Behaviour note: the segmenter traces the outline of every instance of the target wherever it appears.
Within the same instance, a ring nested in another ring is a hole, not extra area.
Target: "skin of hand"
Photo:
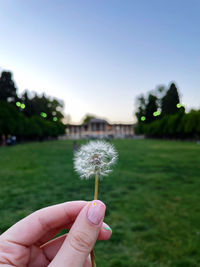
[[[111,234],[111,229],[103,221],[106,207],[105,207],[104,203],[98,200],[91,201],[93,202],[77,201],[67,202],[38,210],[15,224],[0,236],[0,266],[5,267],[48,267],[91,267],[91,263],[89,255],[94,246],[97,239],[102,240],[106,240],[110,238]],[[69,233],[54,239],[51,239],[62,229],[70,229]]]

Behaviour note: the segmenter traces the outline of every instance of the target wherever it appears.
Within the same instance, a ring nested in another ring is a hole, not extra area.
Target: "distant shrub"
[[[18,139],[30,139],[32,140],[40,138],[53,137],[57,137],[57,136],[65,133],[65,125],[60,122],[51,121],[43,118],[37,115],[30,117],[25,116],[19,109],[12,104],[7,102],[1,101],[0,104],[0,135],[14,135],[18,137]]]
[[[188,113],[184,113],[184,110],[181,110],[175,114],[171,115],[166,115],[163,117],[154,121],[151,123],[147,123],[141,122],[136,126],[135,130],[136,134],[144,134],[148,137],[159,138],[166,138],[193,139],[199,139],[200,137],[200,110],[198,111],[193,110]]]

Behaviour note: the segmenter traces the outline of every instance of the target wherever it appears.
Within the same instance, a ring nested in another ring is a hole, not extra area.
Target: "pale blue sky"
[[[20,92],[27,88],[39,92],[45,91],[47,95],[55,96],[65,101],[65,113],[70,114],[72,122],[78,123],[86,113],[91,113],[108,119],[112,122],[130,122],[134,120],[133,115],[135,98],[138,94],[146,92],[161,84],[167,85],[172,81],[176,82],[182,94],[182,102],[189,108],[200,108],[200,0],[194,0],[136,0],[69,0],[1,0],[0,23],[1,27],[0,44],[0,71],[4,69],[13,71],[15,80]]]

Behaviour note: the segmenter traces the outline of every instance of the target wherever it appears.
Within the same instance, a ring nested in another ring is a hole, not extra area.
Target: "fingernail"
[[[89,221],[94,224],[97,225],[103,220],[105,212],[106,207],[105,207],[104,203],[98,200],[94,200],[96,201],[92,201],[89,207],[87,215]]]
[[[111,232],[112,234],[112,229],[109,227],[111,226],[109,226],[105,223],[104,222],[105,227],[104,225],[104,229]]]

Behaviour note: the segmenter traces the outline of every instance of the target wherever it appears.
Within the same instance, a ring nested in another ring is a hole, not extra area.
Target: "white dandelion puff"
[[[101,176],[106,176],[111,172],[112,172],[111,166],[115,163],[118,157],[117,151],[115,149],[113,145],[104,141],[90,141],[90,142],[84,145],[82,145],[80,149],[75,153],[74,162],[74,167],[76,172],[80,174],[80,178],[84,178],[88,179],[92,176],[96,175]]]

